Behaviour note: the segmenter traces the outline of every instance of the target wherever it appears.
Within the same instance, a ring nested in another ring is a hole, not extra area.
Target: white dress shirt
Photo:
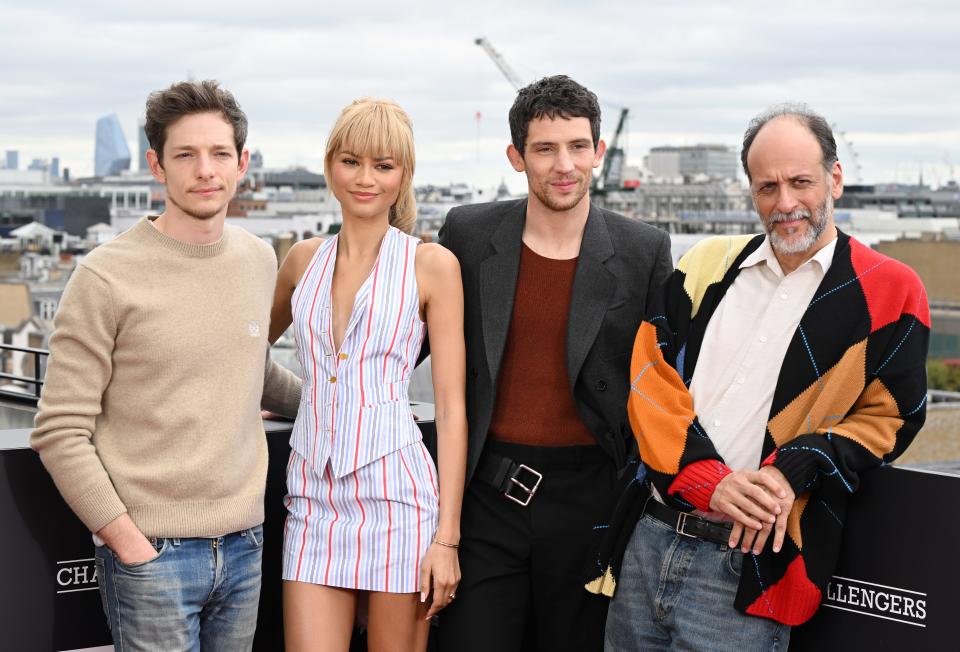
[[[759,469],[764,436],[776,386],[785,354],[804,313],[831,264],[836,244],[836,238],[791,273],[784,275],[767,237],[758,249],[747,257],[740,265],[741,270],[716,309],[707,326],[690,388],[696,414],[726,465],[733,470]]]

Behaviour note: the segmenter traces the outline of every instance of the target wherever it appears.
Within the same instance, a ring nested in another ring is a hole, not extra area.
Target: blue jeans
[[[786,650],[789,642],[790,627],[768,619],[742,614],[733,607],[744,556],[739,550],[677,534],[671,527],[645,514],[638,523],[625,552],[615,595],[610,604],[605,635],[605,652],[680,650],[720,652],[741,652]]]
[[[116,650],[123,651],[207,652],[251,650],[257,621],[261,578],[261,565],[263,538],[262,525],[251,529],[215,538],[160,538],[151,540],[159,554],[152,560],[138,564],[124,565],[108,547],[97,545],[95,559],[101,596]]]

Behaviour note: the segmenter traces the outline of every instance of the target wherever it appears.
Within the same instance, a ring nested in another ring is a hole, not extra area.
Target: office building
[[[99,119],[96,124],[95,173],[96,177],[103,177],[117,175],[122,171],[130,170],[131,154],[116,114],[110,114]]]
[[[138,125],[139,165],[139,169],[141,172],[145,172],[149,171],[149,165],[146,158],[146,152],[151,148],[145,132],[145,121],[141,120]]]
[[[715,181],[737,179],[739,160],[736,148],[724,145],[710,144],[699,144],[691,146],[663,146],[651,148],[650,153],[644,157],[644,166],[653,176],[663,180],[676,180],[685,182],[698,181]]]
[[[902,218],[960,218],[960,186],[954,180],[938,189],[932,189],[925,186],[896,184],[858,185],[845,185],[843,196],[837,202],[837,208],[875,210],[893,213]]]

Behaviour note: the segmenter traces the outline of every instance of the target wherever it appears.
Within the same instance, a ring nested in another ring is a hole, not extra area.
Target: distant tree
[[[929,360],[927,365],[928,377],[928,388],[949,391],[960,391],[960,366],[946,364],[943,360]]]

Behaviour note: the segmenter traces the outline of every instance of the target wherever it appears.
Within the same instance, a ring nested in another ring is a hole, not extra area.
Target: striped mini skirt
[[[438,518],[438,489],[436,468],[423,443],[419,441],[384,456],[340,478],[334,476],[330,464],[320,473],[295,451],[291,452],[287,470],[286,520],[284,538],[283,579],[343,588],[394,593],[418,593],[421,562],[435,532]]]

